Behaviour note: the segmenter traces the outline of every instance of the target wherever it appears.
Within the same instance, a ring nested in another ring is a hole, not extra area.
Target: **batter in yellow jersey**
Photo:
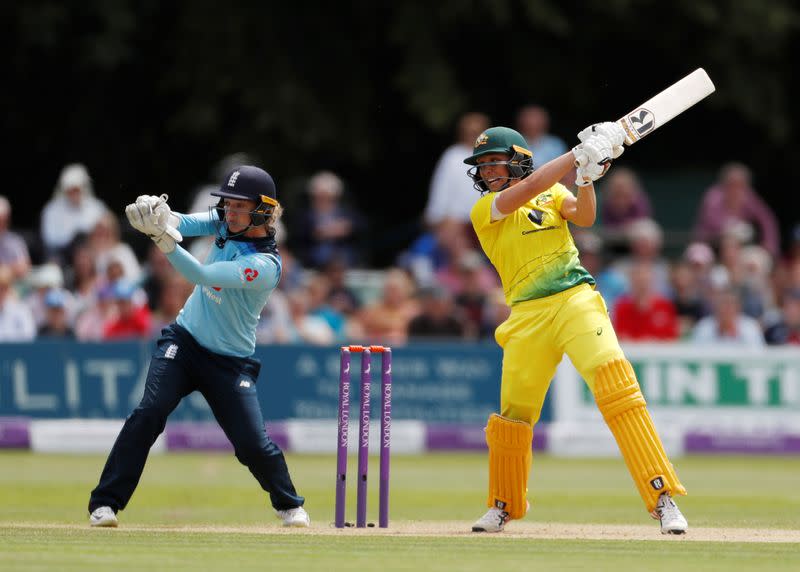
[[[594,278],[580,265],[578,253],[567,224],[560,211],[566,197],[574,197],[565,187],[558,183],[499,221],[492,221],[491,205],[495,197],[494,193],[486,194],[477,201],[471,212],[471,220],[484,250],[501,277],[507,304],[512,307],[517,303],[558,293],[580,284],[595,284]]]
[[[468,171],[482,195],[471,210],[471,221],[484,251],[498,271],[511,314],[494,334],[503,351],[500,414],[491,415],[486,428],[489,457],[488,512],[471,527],[474,532],[501,532],[509,520],[522,518],[528,510],[527,491],[533,430],[556,368],[565,352],[592,390],[599,408],[616,439],[631,474],[648,511],[661,522],[661,533],[682,534],[689,528],[672,497],[686,493],[666,455],[649,414],[634,373],[620,347],[601,296],[593,288],[595,280],[581,265],[567,222],[588,227],[595,222],[596,208],[593,181],[603,176],[613,158],[620,156],[625,133],[615,123],[602,123],[580,132],[581,145],[533,172],[530,152],[520,133],[504,127],[489,128],[476,139],[473,155],[464,162],[474,166]],[[558,183],[573,167],[577,163],[577,196]]]

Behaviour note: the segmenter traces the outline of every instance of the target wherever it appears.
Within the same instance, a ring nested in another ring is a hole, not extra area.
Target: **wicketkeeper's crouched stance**
[[[485,431],[489,452],[489,511],[472,526],[475,532],[500,532],[509,520],[522,518],[528,510],[527,485],[531,464],[533,427],[538,420],[548,387],[565,352],[593,392],[598,406],[612,432],[648,511],[661,522],[662,533],[684,533],[688,525],[671,497],[686,494],[671,465],[648,412],[633,370],[620,348],[603,299],[593,288],[595,280],[581,265],[567,222],[589,227],[595,220],[595,200],[592,182],[605,174],[611,159],[621,155],[624,134],[618,124],[604,123],[580,132],[581,145],[533,172],[530,152],[520,133],[503,127],[490,128],[476,140],[473,155],[464,162],[474,166],[469,172],[482,195],[471,211],[472,222],[482,246],[499,273],[512,314],[496,329],[495,338],[503,350],[501,412],[490,417]],[[574,161],[581,165],[577,171],[577,197],[557,182],[571,170]]]
[[[172,213],[164,197],[142,196],[126,208],[126,214],[133,227],[150,236],[177,270],[196,286],[174,323],[164,329],[152,357],[141,402],[127,419],[110,453],[98,485],[92,492],[89,502],[91,526],[117,526],[117,512],[126,507],[140,479],[150,448],[164,428],[167,418],[183,397],[198,390],[206,399],[216,419],[233,445],[236,457],[246,466],[269,496],[273,507],[286,526],[309,526],[309,516],[303,508],[304,500],[295,490],[282,452],[266,433],[256,388],[261,363],[252,357],[255,347],[255,332],[260,313],[280,278],[281,262],[274,240],[274,225],[281,211],[272,177],[263,170],[252,166],[242,166],[229,173],[216,194],[220,202],[206,213],[183,215]],[[183,236],[215,235],[217,239],[203,266],[178,244]]]

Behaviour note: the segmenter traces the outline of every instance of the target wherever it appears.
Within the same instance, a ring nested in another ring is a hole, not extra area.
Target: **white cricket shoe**
[[[492,507],[479,519],[472,525],[472,532],[502,532],[506,523],[510,520],[509,513],[497,507]],[[526,514],[530,509],[530,502],[526,500]]]
[[[310,517],[303,507],[297,507],[285,510],[276,510],[276,514],[283,522],[283,526],[290,527],[310,527]]]
[[[479,519],[472,525],[472,532],[486,532],[493,533],[502,532],[506,523],[509,521],[509,513],[496,507],[492,507]]]
[[[673,534],[677,535],[686,533],[688,526],[687,521],[667,491],[660,496],[656,507],[652,514],[654,519],[660,520],[662,534]]]
[[[108,506],[102,506],[95,509],[91,514],[89,518],[90,527],[118,527],[118,520],[114,511]]]

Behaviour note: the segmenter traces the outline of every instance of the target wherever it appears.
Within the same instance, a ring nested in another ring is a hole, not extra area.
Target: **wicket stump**
[[[350,412],[351,382],[351,353],[361,353],[361,363],[358,450],[358,466],[356,527],[366,527],[369,439],[371,380],[371,358],[373,353],[381,353],[381,407],[379,448],[380,452],[379,497],[379,527],[388,528],[389,510],[390,448],[391,438],[391,362],[392,352],[390,347],[382,346],[364,346],[353,345],[340,347],[340,365],[337,448],[337,474],[335,508],[335,528],[346,527],[345,516],[346,485]]]

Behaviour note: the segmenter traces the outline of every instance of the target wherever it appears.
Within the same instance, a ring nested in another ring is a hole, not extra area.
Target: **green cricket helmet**
[[[505,127],[492,127],[480,134],[475,142],[472,155],[465,159],[464,163],[474,166],[466,173],[473,179],[476,190],[482,193],[489,191],[489,187],[483,179],[479,171],[478,158],[489,154],[500,153],[507,155],[509,160],[483,163],[483,165],[507,165],[509,172],[509,176],[507,182],[500,190],[507,188],[512,180],[522,179],[530,174],[533,170],[532,155],[523,136],[515,130]]]

